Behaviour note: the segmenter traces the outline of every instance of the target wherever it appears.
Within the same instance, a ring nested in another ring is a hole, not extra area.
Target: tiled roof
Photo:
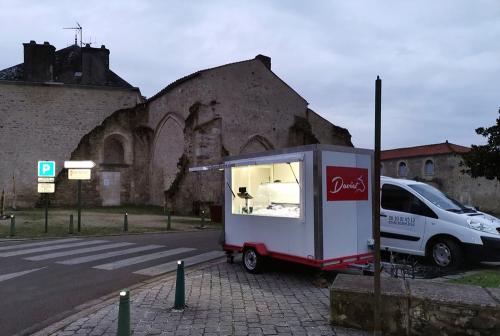
[[[2,70],[0,70],[0,80],[21,80],[24,76],[24,64],[19,64]]]
[[[423,156],[429,156],[434,155],[454,153],[459,154],[464,154],[470,151],[470,148],[450,143],[446,141],[443,143],[426,145],[411,147],[401,148],[386,150],[381,151],[381,160],[387,160],[401,158],[405,158]]]

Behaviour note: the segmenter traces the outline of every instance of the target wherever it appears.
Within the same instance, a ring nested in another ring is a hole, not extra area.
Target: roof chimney
[[[85,44],[87,45],[81,49],[82,53],[82,84],[95,85],[101,85],[106,84],[107,80],[107,76],[109,69],[109,50],[102,46],[99,48],[92,48],[89,44]]]
[[[39,82],[53,81],[53,77],[55,57],[55,47],[48,42],[44,42],[43,44],[37,44],[33,39],[28,43],[24,43],[24,78],[26,81]]]
[[[254,58],[260,60],[270,71],[271,69],[271,58],[267,56],[260,54]]]

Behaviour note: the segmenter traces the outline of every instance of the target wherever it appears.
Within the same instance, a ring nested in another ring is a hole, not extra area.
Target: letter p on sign
[[[55,177],[55,161],[38,161],[38,177]]]

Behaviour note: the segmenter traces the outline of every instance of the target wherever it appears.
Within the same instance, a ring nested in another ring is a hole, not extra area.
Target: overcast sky
[[[166,1],[26,1],[0,1],[0,70],[23,61],[22,43],[32,40],[39,42],[48,41],[59,49],[73,43],[73,32],[61,28],[74,26],[77,21],[83,26],[83,40],[97,46],[104,44],[110,49],[110,65],[113,70],[149,97],[176,79],[201,69],[252,58],[261,53],[272,57],[272,70],[303,96],[314,110],[335,124],[350,129],[355,147],[373,148],[374,81],[379,74],[383,81],[382,116],[382,144],[384,149],[450,141],[462,145],[483,143],[484,139],[474,134],[474,128],[494,124],[500,104],[500,1],[305,1]]]

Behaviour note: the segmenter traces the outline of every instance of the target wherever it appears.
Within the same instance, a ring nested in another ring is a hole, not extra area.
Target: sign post
[[[64,161],[64,167],[68,169],[68,180],[77,180],[77,231],[81,233],[81,196],[82,180],[91,180],[91,168],[95,167],[95,163],[92,161]]]
[[[381,140],[381,92],[382,82],[378,75],[377,77],[375,87],[375,139],[373,186],[373,227],[374,249],[375,258],[374,263],[374,334],[376,336],[381,335],[381,290],[380,267],[380,162]]]
[[[78,180],[77,185],[77,232],[81,232],[81,182],[82,184],[81,180]]]
[[[48,216],[49,198],[49,193],[45,194],[45,223],[44,232],[47,233],[48,231]]]
[[[38,184],[37,188],[39,193],[45,194],[45,219],[44,232],[47,233],[48,231],[48,217],[49,197],[49,193],[55,193],[55,181],[54,177],[55,177],[56,166],[55,161],[38,161],[37,169],[38,171]]]

